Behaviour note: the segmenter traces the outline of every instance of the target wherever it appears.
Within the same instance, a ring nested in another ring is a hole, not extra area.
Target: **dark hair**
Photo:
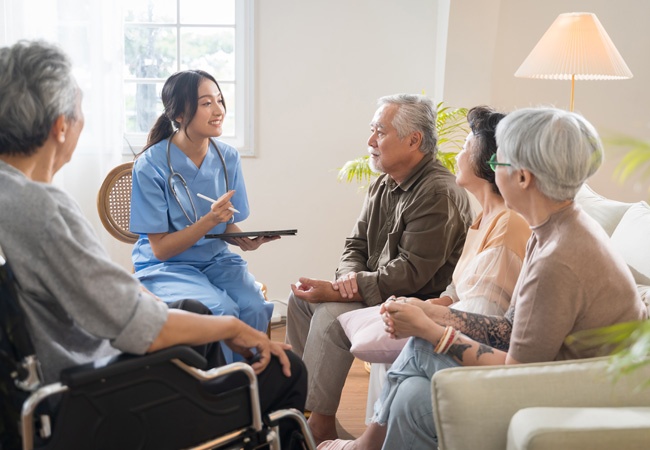
[[[45,143],[56,120],[62,115],[68,120],[74,122],[77,118],[77,106],[80,90],[72,74],[71,62],[67,55],[56,45],[40,40],[33,41],[21,40],[12,46],[0,48],[0,154],[31,156]]]
[[[505,116],[505,114],[500,113],[487,106],[478,106],[469,110],[467,116],[467,120],[474,137],[474,150],[470,155],[470,160],[475,172],[476,176],[486,180],[491,184],[495,193],[500,193],[495,181],[495,173],[489,166],[488,161],[497,150],[497,146],[495,134],[496,128],[498,124]]]
[[[171,75],[166,81],[163,87],[161,97],[164,110],[153,126],[149,133],[146,146],[144,147],[143,152],[155,144],[171,136],[176,129],[182,128],[187,135],[186,127],[193,119],[198,106],[198,91],[199,85],[205,78],[215,83],[221,93],[220,86],[214,77],[205,71],[199,70],[185,70]],[[182,115],[184,116],[184,127],[175,119]],[[224,98],[223,103],[224,113],[226,110],[226,104]]]

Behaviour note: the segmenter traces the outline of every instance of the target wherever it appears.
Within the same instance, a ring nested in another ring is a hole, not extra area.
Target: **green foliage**
[[[565,342],[569,346],[578,350],[593,349],[605,349],[612,354],[611,361],[608,371],[611,376],[616,378],[629,373],[639,368],[650,364],[650,320],[643,320],[621,323],[596,329],[580,331],[568,337]],[[646,385],[650,385],[650,380],[647,380]]]
[[[614,176],[618,181],[622,183],[629,179],[635,173],[646,179],[650,176],[650,141],[643,140],[625,136],[618,136],[604,139],[605,142],[614,146],[625,149],[626,153],[615,169]]]
[[[443,105],[443,101],[437,104],[437,111],[436,128],[438,135],[438,145],[441,149],[447,147],[455,149],[453,152],[456,154],[461,150],[466,137],[469,132],[469,128],[466,122],[466,118],[468,112],[467,108],[453,108]],[[451,149],[448,153],[452,153]]]
[[[365,155],[349,161],[339,170],[339,179],[349,182],[355,181],[360,183],[361,182],[368,181],[373,177],[379,175],[371,169],[369,162],[369,155]]]
[[[443,151],[439,150],[437,154],[438,160],[451,172],[455,175],[456,169],[456,157],[460,150],[456,151]],[[461,147],[462,149],[462,144]]]
[[[453,108],[446,106],[441,101],[437,106],[436,130],[438,135],[438,151],[437,156],[443,165],[453,173],[455,173],[456,155],[461,150],[469,129],[466,122],[467,108]],[[352,181],[369,183],[373,177],[380,175],[372,170],[369,164],[369,155],[365,155],[347,162],[339,170],[337,178],[341,181],[352,182]]]

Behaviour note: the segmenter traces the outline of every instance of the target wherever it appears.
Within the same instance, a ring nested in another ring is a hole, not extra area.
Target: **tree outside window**
[[[244,22],[252,17],[244,9],[252,7],[252,2],[232,0],[212,0],[208,2],[197,0],[131,0],[124,5],[124,102],[126,139],[136,148],[142,146],[151,127],[162,112],[161,92],[165,79],[179,70],[200,69],[212,74],[219,83],[228,107],[227,119],[224,123],[224,132],[221,139],[240,149],[248,147],[243,153],[250,154],[250,136],[246,136],[246,130],[252,128],[250,123],[245,123],[252,114],[250,110],[251,98],[245,98],[249,92],[246,87],[251,85],[247,61],[250,57],[250,49],[245,47],[250,38],[240,31],[249,28]]]

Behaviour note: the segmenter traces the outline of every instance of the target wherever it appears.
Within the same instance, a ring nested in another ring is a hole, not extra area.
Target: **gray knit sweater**
[[[55,186],[31,181],[24,174],[0,160],[0,243],[20,285],[19,299],[27,317],[28,327],[44,372],[45,382],[58,381],[60,369],[88,362],[123,351],[139,354],[143,354],[159,333],[167,317],[167,306],[142,291],[139,282],[123,269],[111,261],[101,245],[90,224],[83,216],[76,202],[67,194]]]

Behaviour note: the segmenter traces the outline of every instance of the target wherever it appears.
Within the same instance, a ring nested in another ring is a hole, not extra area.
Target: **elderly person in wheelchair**
[[[207,361],[207,368],[225,364],[218,341],[224,342],[234,351],[246,357],[258,380],[260,409],[263,414],[285,408],[303,409],[306,395],[306,372],[301,360],[288,351],[289,345],[271,342],[265,333],[255,330],[234,317],[213,315],[191,300],[180,302],[175,309],[160,301],[129,274],[111,261],[75,201],[66,193],[52,184],[52,178],[71,158],[83,127],[82,94],[72,74],[70,60],[59,48],[41,41],[22,41],[0,50],[0,244],[15,278],[17,303],[24,313],[26,328],[41,366],[43,383],[58,382],[63,370],[124,352],[141,355],[180,345],[194,346]],[[237,384],[236,377],[217,380],[201,397]],[[144,448],[135,443],[126,443],[130,447]],[[281,423],[280,434],[284,437],[284,429]],[[290,448],[283,440],[282,448]]]

